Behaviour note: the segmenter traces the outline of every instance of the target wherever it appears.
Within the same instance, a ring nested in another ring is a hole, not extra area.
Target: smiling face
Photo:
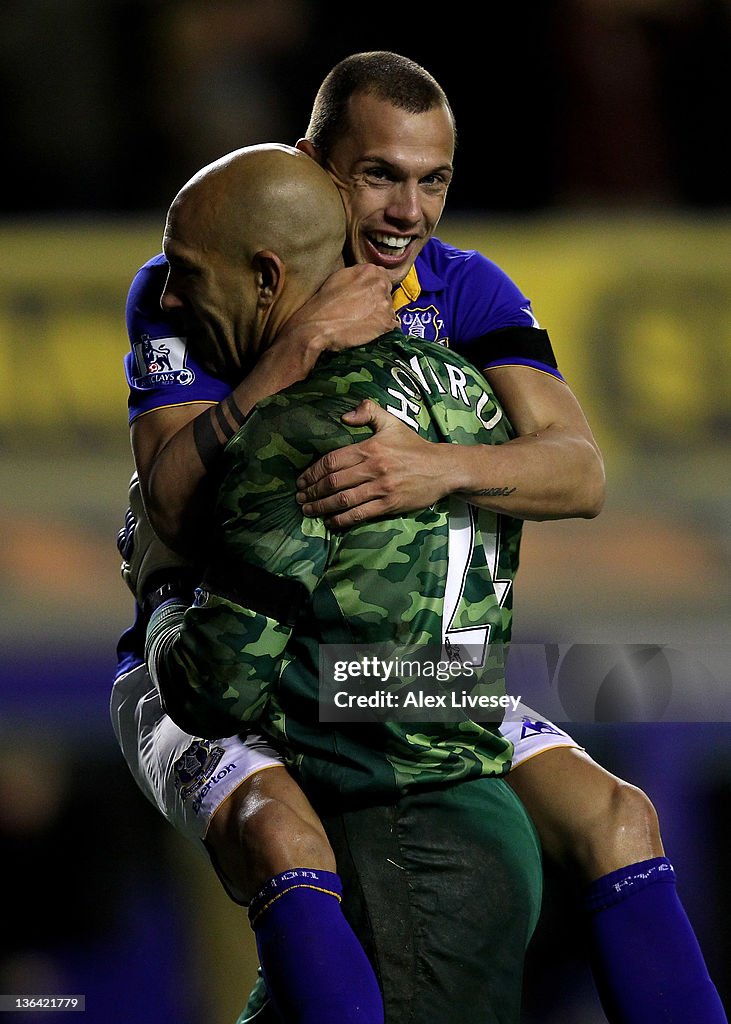
[[[340,190],[348,220],[346,258],[348,262],[373,264],[385,268],[393,285],[400,283],[411,268],[418,254],[435,231],[443,210],[453,171],[454,133],[452,118],[446,106],[439,105],[423,113],[411,113],[373,95],[361,92],[351,96],[348,102],[348,128],[333,144],[323,164]]]

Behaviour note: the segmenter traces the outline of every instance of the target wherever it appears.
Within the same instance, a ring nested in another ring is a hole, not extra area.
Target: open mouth
[[[406,256],[415,240],[413,237],[399,236],[381,232],[368,233],[365,239],[371,250],[379,256],[384,263],[398,263]]]

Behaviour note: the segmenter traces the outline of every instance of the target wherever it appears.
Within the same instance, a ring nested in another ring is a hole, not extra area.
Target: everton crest
[[[225,753],[224,749],[204,740],[195,740],[175,763],[173,767],[175,784],[184,800],[210,777],[218,766]]]
[[[445,344],[446,339],[440,337],[441,330],[444,322],[438,310],[433,305],[425,308],[407,307],[400,311],[399,315],[403,332],[409,336],[428,341]]]

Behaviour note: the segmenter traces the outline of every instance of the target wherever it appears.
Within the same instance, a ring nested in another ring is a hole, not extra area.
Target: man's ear
[[[270,250],[261,250],[255,254],[253,261],[255,278],[259,304],[266,308],[270,307],[281,292],[284,285],[285,273],[285,267],[283,262],[277,254]]]
[[[296,144],[296,148],[312,158],[319,164],[322,164],[322,160],[320,156],[319,150],[315,147],[311,141],[305,138],[300,138]]]

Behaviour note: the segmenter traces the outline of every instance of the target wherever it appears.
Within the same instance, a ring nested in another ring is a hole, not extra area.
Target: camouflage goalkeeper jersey
[[[210,571],[156,674],[170,716],[199,735],[219,736],[250,729],[270,737],[303,778],[329,791],[377,796],[402,793],[416,786],[503,774],[509,766],[513,746],[499,733],[500,712],[484,719],[462,708],[441,715],[439,721],[399,720],[388,712],[370,721],[321,721],[320,653],[331,645],[347,645],[356,652],[378,645],[396,653],[423,648],[454,651],[465,637],[486,653],[479,684],[504,693],[504,660],[510,631],[513,579],[517,568],[521,521],[471,506],[452,496],[425,510],[361,524],[332,533],[320,519],[304,518],[295,498],[297,476],[319,456],[370,434],[369,428],[348,428],[339,417],[368,396],[430,442],[465,444],[501,444],[514,434],[484,378],[464,358],[440,345],[409,339],[396,330],[365,346],[322,356],[309,378],[262,402],[224,451],[212,539]],[[391,679],[385,689],[404,687],[403,679]]]

